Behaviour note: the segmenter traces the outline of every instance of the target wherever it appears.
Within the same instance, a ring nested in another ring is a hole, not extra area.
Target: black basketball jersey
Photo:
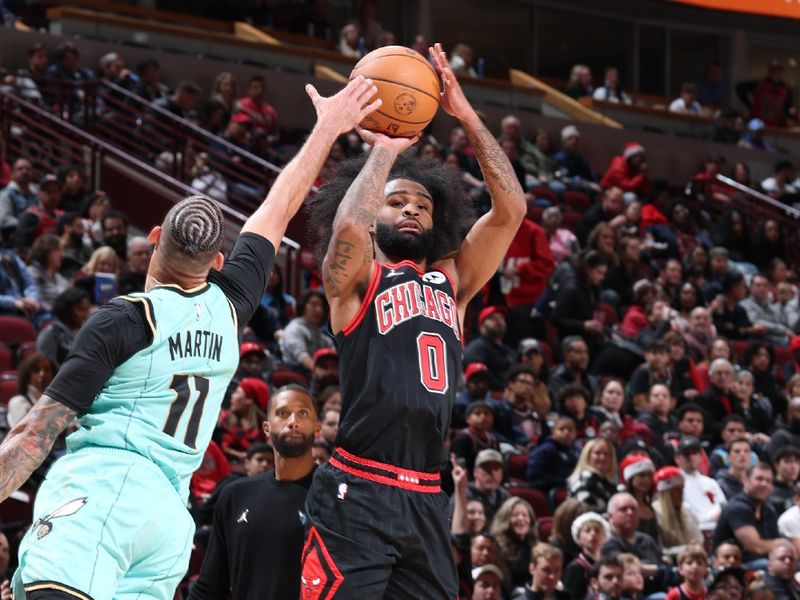
[[[430,472],[440,469],[449,458],[444,444],[449,428],[451,412],[461,370],[462,340],[454,287],[444,271],[434,269],[424,273],[410,260],[394,265],[376,265],[364,299],[356,316],[336,337],[340,353],[340,374],[343,403],[336,445],[355,455],[412,470]]]

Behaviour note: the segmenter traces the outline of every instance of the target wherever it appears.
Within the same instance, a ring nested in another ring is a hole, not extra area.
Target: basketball
[[[440,78],[436,72],[424,56],[413,50],[402,46],[387,46],[375,50],[362,57],[351,72],[350,79],[360,75],[373,80],[378,89],[376,96],[370,100],[380,97],[383,104],[360,123],[363,128],[393,137],[413,137],[423,130],[432,120],[439,108]]]

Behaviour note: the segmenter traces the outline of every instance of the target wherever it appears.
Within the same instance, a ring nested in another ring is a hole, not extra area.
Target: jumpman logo
[[[249,509],[245,509],[242,514],[241,514],[237,520],[237,523],[249,523],[247,517],[249,513]]]

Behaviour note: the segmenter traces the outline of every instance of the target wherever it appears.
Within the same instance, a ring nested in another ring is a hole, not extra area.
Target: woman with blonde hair
[[[532,549],[538,540],[535,528],[535,522],[536,516],[530,504],[522,498],[512,496],[503,503],[492,521],[491,533],[495,538],[501,551],[501,555],[498,559],[499,566],[506,572],[510,574],[510,581],[513,587],[523,587],[530,581],[529,567]]]
[[[84,265],[76,276],[74,286],[83,289],[88,293],[93,305],[103,304],[117,295],[117,279],[119,275],[119,260],[115,250],[108,246],[102,246],[93,252],[88,262]]]
[[[576,100],[581,97],[592,96],[593,90],[591,83],[592,81],[592,76],[590,68],[583,64],[577,64],[572,67],[566,94]]]
[[[587,504],[594,510],[601,513],[605,511],[608,501],[615,492],[618,479],[616,453],[612,444],[603,438],[595,438],[586,443],[581,452],[577,465],[568,479],[569,496]]]
[[[703,543],[703,538],[697,518],[689,506],[683,500],[684,478],[682,472],[677,467],[667,466],[658,470],[653,479],[656,491],[653,506],[660,528],[663,551],[667,554],[676,555],[684,550],[685,546],[692,543]]]

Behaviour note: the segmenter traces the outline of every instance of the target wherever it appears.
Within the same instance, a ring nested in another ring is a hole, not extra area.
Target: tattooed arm
[[[526,210],[524,193],[507,157],[491,133],[482,122],[466,98],[451,69],[446,56],[439,43],[429,50],[431,57],[444,82],[444,90],[441,100],[442,108],[460,121],[474,150],[492,200],[492,209],[475,223],[455,257],[455,265],[458,284],[459,306],[461,310],[490,278],[500,264],[524,217]]]
[[[26,415],[8,434],[0,446],[0,502],[6,499],[10,494],[18,489],[42,463],[49,453],[56,439],[76,416],[76,411],[47,396],[42,396]]]
[[[397,156],[413,144],[417,139],[393,138],[363,130],[359,132],[364,140],[372,146],[369,157],[361,171],[351,185],[338,208],[332,227],[332,235],[322,267],[323,280],[325,291],[331,305],[331,326],[334,333],[338,333],[357,313],[361,300],[359,291],[369,279],[373,265],[373,251],[371,230],[379,210],[385,201],[384,190],[388,176]]]

